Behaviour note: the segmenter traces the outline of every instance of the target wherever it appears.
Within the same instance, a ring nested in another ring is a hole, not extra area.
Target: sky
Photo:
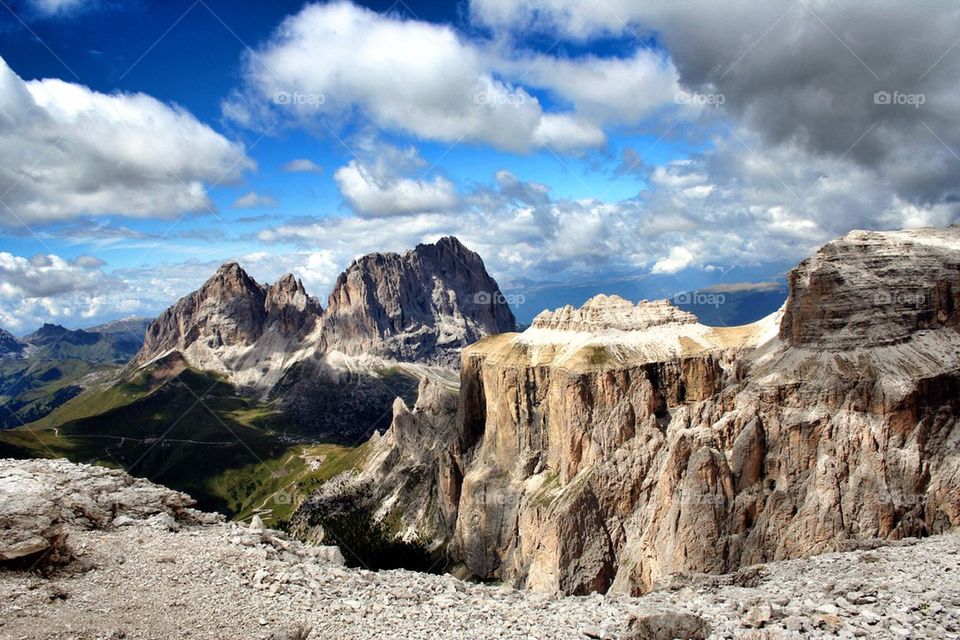
[[[196,0],[0,0],[0,326],[22,335],[49,321],[76,329],[127,316],[153,316],[205,281],[223,262],[235,260],[262,283],[292,271],[324,303],[336,277],[355,258],[371,251],[399,251],[452,234],[479,253],[524,322],[547,306],[582,303],[590,294],[615,291],[638,301],[723,284],[777,280],[820,245],[853,229],[890,229],[957,224],[960,183],[960,4],[939,1],[751,0],[462,0],[458,2],[328,2]]]

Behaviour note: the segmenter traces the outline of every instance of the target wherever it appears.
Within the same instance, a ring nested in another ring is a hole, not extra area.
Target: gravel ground
[[[184,525],[163,514],[144,520],[126,519],[113,529],[72,532],[69,542],[80,558],[48,577],[20,571],[0,570],[0,638],[92,639],[97,638],[272,638],[276,640],[352,638],[668,638],[673,636],[731,638],[857,637],[876,638],[960,638],[960,536],[948,535],[869,550],[829,554],[809,559],[767,564],[731,575],[678,578],[661,590],[640,598],[618,596],[560,597],[463,582],[454,578],[401,571],[373,572],[343,568],[335,550],[303,546],[276,532],[247,529],[234,524]]]

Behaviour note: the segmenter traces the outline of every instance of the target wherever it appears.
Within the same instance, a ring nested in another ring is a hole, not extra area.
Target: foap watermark
[[[481,291],[474,294],[473,300],[475,304],[480,305],[502,304],[517,306],[525,304],[525,296],[522,294],[504,294],[498,291],[492,292]]]
[[[474,102],[479,105],[504,106],[509,106],[518,107],[527,103],[527,95],[522,92],[511,92],[507,93],[501,92],[477,92],[474,97]]]
[[[326,101],[325,94],[293,92],[280,91],[274,95],[274,103],[281,106],[307,107],[320,108]]]
[[[873,96],[874,105],[882,105],[911,106],[917,109],[926,102],[925,94],[919,93],[905,93],[898,91],[889,92],[889,91],[880,90],[875,92]]]
[[[294,503],[294,498],[292,494],[288,492],[284,491],[279,491],[272,496],[274,504],[279,505],[290,505]]]
[[[693,306],[711,306],[718,308],[726,302],[726,296],[722,293],[699,291],[688,291],[690,292],[679,293],[672,298],[675,305]]]
[[[926,293],[922,292],[898,291],[879,291],[874,294],[874,304],[880,306],[894,305],[898,306],[917,307],[925,305],[928,301],[928,297]]]
[[[724,104],[726,100],[725,95],[721,93],[681,92],[677,92],[674,97],[675,103],[685,105],[707,106],[717,108]]]

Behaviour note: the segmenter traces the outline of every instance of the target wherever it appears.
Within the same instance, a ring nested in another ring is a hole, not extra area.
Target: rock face
[[[697,322],[696,316],[678,309],[665,300],[655,301],[644,301],[636,305],[618,296],[609,296],[601,294],[589,300],[581,308],[575,308],[569,305],[555,311],[543,311],[534,320],[531,327],[537,329],[571,332],[583,332],[597,334],[612,332],[616,333],[642,331],[659,326],[693,324]]]
[[[4,329],[0,329],[0,358],[5,357],[18,357],[23,355],[27,345],[20,341],[12,334]]]
[[[328,308],[323,320],[323,342],[325,350],[334,350],[353,355],[368,354],[404,361],[425,361],[448,364],[458,361],[460,349],[486,335],[515,330],[515,320],[495,280],[488,274],[480,257],[462,245],[456,238],[446,237],[433,244],[422,244],[405,254],[372,254],[355,261],[339,278],[329,298]]]
[[[191,510],[194,500],[188,496],[130,476],[123,472],[87,465],[76,465],[63,461],[32,460],[26,461],[0,460],[0,562],[29,558],[38,560],[45,554],[57,553],[60,561],[68,559],[68,536],[80,530],[111,528],[126,521],[152,519],[156,522],[184,522],[195,523],[215,521],[216,517]]]
[[[894,233],[852,232],[840,240],[827,245],[814,256],[800,264],[790,275],[790,298],[781,328],[781,338],[794,345],[835,349],[854,349],[865,346],[893,344],[907,340],[916,331],[946,327],[960,327],[960,249],[957,245],[957,227],[944,230],[923,230]]]
[[[581,308],[542,314],[527,332],[489,337],[463,351],[457,432],[444,437],[431,479],[439,496],[434,522],[449,523],[450,553],[471,575],[535,589],[579,594],[594,591],[646,593],[669,575],[687,572],[723,573],[754,564],[821,553],[863,543],[942,533],[960,525],[960,334],[957,329],[960,228],[892,233],[854,233],[829,244],[790,273],[791,294],[783,310],[751,326],[708,328],[665,302],[633,303],[601,296]]]
[[[321,312],[320,305],[306,294],[301,282],[289,274],[272,286],[265,287],[256,282],[236,262],[224,265],[197,291],[183,298],[149,325],[143,347],[134,360],[132,365],[140,366],[173,351],[180,351],[193,366],[229,375],[233,381],[242,385],[269,387],[276,382],[289,356],[315,327]]]
[[[235,263],[225,265],[197,291],[183,298],[149,326],[144,346],[132,363],[138,367],[172,351],[180,351],[193,366],[226,374],[234,383],[270,391],[293,365],[307,360],[320,361],[329,369],[346,356],[447,365],[457,363],[460,349],[487,334],[515,330],[514,318],[495,281],[488,275],[480,258],[454,238],[444,238],[435,244],[421,245],[406,254],[372,254],[359,259],[339,277],[326,311],[305,292],[302,282],[288,274],[269,288],[258,284]],[[327,362],[329,354],[337,354],[333,365]]]
[[[461,410],[463,438],[455,455],[463,473],[453,547],[473,574],[531,587],[581,593],[596,590],[646,592],[666,575],[684,571],[721,572],[756,563],[829,551],[855,540],[930,535],[960,525],[960,457],[957,417],[960,406],[960,344],[956,310],[960,302],[960,229],[896,233],[853,233],[828,245],[790,274],[791,292],[777,336],[771,331],[775,318],[751,327],[709,330],[661,302],[632,312],[620,302],[594,299],[579,312],[566,310],[539,318],[530,336],[503,336],[482,342],[464,352]],[[658,332],[674,339],[668,357],[633,347],[645,340],[609,334],[626,328],[628,333]],[[559,333],[589,330],[595,342],[536,334],[543,326]]]
[[[394,532],[404,543],[424,543],[429,551],[434,551],[448,540],[452,529],[455,506],[449,498],[451,488],[460,481],[447,475],[454,467],[448,450],[458,435],[456,416],[458,407],[456,391],[437,381],[422,377],[415,406],[411,410],[401,398],[395,399],[391,426],[382,434],[376,433],[366,444],[366,462],[361,473],[343,475],[310,497],[297,509],[292,528],[300,537],[313,540],[323,537],[322,531],[316,531],[320,513],[326,510],[327,503],[349,497],[360,506],[370,509],[375,520],[392,520]]]

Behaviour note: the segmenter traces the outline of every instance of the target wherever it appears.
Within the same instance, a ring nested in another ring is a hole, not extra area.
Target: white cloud
[[[381,141],[374,135],[363,133],[350,142],[358,157],[334,172],[334,179],[343,197],[358,214],[372,217],[399,216],[423,212],[449,210],[457,204],[458,198],[454,185],[444,177],[438,175],[428,180],[423,172],[426,163],[413,146],[401,148]]]
[[[307,159],[295,159],[288,162],[281,167],[281,171],[292,173],[311,173],[320,174],[323,172],[323,168],[311,160]]]
[[[307,5],[301,12],[285,20],[261,52],[248,55],[245,71],[246,86],[223,104],[225,116],[245,126],[264,126],[279,120],[323,132],[359,111],[365,119],[378,127],[411,134],[421,139],[454,143],[461,141],[489,144],[500,149],[522,152],[546,145],[561,150],[601,146],[606,139],[600,125],[574,113],[545,112],[539,101],[521,86],[498,79],[491,51],[464,39],[450,27],[384,15],[344,2]]]
[[[81,256],[73,260],[67,260],[59,256],[38,254],[28,258],[0,251],[0,327],[17,332],[31,331],[44,322],[58,322],[92,317],[108,308],[111,313],[123,312],[124,308],[120,294],[124,287],[123,283],[105,275],[101,269],[105,262],[93,256]]]
[[[573,104],[578,115],[586,121],[607,124],[636,123],[654,114],[666,105],[673,105],[675,96],[680,90],[677,71],[667,56],[649,49],[641,48],[627,58],[603,58],[593,55],[571,58],[561,58],[540,54],[535,55],[527,54],[512,55],[508,52],[490,62],[498,71],[519,82],[550,91],[562,99]],[[579,146],[597,146],[603,141],[589,140]]]
[[[178,106],[170,106],[144,94],[102,94],[79,85],[52,79],[23,82],[0,57],[0,193],[5,193],[0,209],[0,223],[8,225],[50,222],[86,215],[117,214],[135,217],[169,217],[185,212],[198,212],[213,206],[206,192],[210,184],[237,180],[245,170],[256,168],[240,144],[231,142]]]
[[[688,267],[693,263],[695,258],[692,252],[684,247],[673,247],[670,251],[669,255],[656,261],[651,270],[652,273],[663,274],[671,274],[676,273]]]
[[[268,195],[262,195],[256,192],[252,191],[239,197],[233,202],[232,207],[239,209],[272,208],[278,206],[278,201],[274,198]]]
[[[363,165],[354,160],[347,165],[338,169],[334,176],[336,182],[344,197],[359,214],[376,216],[401,215],[426,211],[440,211],[449,209],[457,203],[457,196],[453,184],[441,176],[437,176],[430,180],[420,180],[398,177],[386,181],[378,180],[376,176]]]

